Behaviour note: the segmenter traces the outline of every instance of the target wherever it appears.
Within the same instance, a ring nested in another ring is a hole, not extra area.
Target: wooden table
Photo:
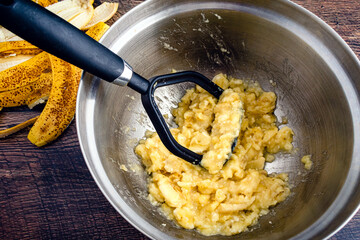
[[[123,219],[108,202],[102,194],[93,180],[82,157],[76,133],[75,122],[74,120],[63,135],[50,145],[42,148],[35,147],[26,139],[28,128],[6,139],[0,141],[0,239],[48,239],[52,238],[59,239],[148,239]],[[360,0],[293,0],[303,6],[320,17],[338,32],[359,57],[360,53]],[[0,113],[0,128],[4,128],[36,115],[41,110],[29,111],[26,107],[21,108],[5,109]],[[360,239],[360,213],[357,213],[349,223],[331,239]],[[123,14],[143,0],[120,0],[118,17]]]

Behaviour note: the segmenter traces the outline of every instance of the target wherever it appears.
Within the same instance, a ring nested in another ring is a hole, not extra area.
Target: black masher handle
[[[92,74],[101,78],[107,81],[112,82],[123,74],[125,62],[121,58],[105,47],[66,21],[44,8],[29,0],[0,0],[0,24],[17,35],[33,44],[41,49],[77,66]]]

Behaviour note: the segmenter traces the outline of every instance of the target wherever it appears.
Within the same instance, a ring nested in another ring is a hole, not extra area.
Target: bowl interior
[[[156,75],[169,73],[172,69],[198,71],[211,78],[216,74],[222,72],[238,78],[257,81],[267,91],[274,91],[277,95],[276,113],[280,123],[283,117],[289,121],[287,125],[295,131],[294,143],[295,151],[291,154],[277,154],[275,162],[265,164],[269,172],[288,172],[293,194],[285,201],[274,207],[268,215],[261,217],[259,223],[243,234],[231,237],[216,237],[218,239],[282,239],[294,237],[307,229],[328,211],[338,196],[347,178],[352,161],[354,144],[354,115],[349,98],[354,90],[348,87],[351,80],[347,67],[348,56],[340,51],[341,43],[331,42],[333,35],[301,9],[283,1],[227,1],[223,3],[200,1],[196,3],[185,1],[148,1],[146,6],[140,6],[116,23],[102,41],[107,46],[126,60],[136,72],[148,78]],[[116,87],[85,73],[80,90],[78,119],[87,127],[78,134],[82,140],[81,132],[93,141],[92,150],[82,146],[84,152],[92,151],[87,158],[98,163],[90,163],[90,168],[103,168],[103,175],[94,174],[100,186],[103,178],[110,182],[115,190],[112,197],[105,193],[116,208],[137,227],[151,237],[211,239],[215,237],[204,237],[196,232],[182,229],[161,215],[157,209],[147,200],[146,175],[134,149],[139,139],[143,138],[145,131],[153,128],[142,106],[139,94],[128,88]],[[165,114],[170,112],[190,85],[183,84],[159,89],[156,96],[161,111]],[[300,160],[302,156],[311,154],[314,165],[310,171],[305,170]],[[136,215],[139,222],[133,223]],[[116,201],[121,198],[121,204]]]

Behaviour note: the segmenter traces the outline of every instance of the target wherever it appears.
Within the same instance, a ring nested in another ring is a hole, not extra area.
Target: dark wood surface
[[[75,122],[73,122],[61,137],[51,144],[42,148],[34,147],[26,138],[29,129],[24,130],[6,139],[0,140],[0,239],[119,239],[148,239],[128,223],[117,213],[102,194],[93,180],[86,166],[81,153],[76,132]],[[303,6],[320,17],[339,33],[354,51],[359,58],[360,54],[360,0],[293,0]],[[29,111],[26,107],[21,108],[5,109],[0,112],[0,129],[7,127],[38,114],[42,110]],[[331,239],[360,239],[360,213],[357,213],[349,223]],[[142,1],[130,0],[120,0],[119,10],[116,16],[119,17]],[[95,5],[101,1],[96,0]]]

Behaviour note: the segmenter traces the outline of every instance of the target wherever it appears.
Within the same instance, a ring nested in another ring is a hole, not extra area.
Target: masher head
[[[180,83],[187,82],[191,82],[197,84],[218,99],[223,92],[223,89],[221,88],[206,77],[198,72],[190,71],[184,71],[175,73],[158,76],[150,79],[150,85],[145,93],[143,93],[141,97],[142,103],[162,142],[169,151],[175,155],[195,165],[200,164],[202,156],[184,147],[177,142],[172,135],[165,120],[162,115],[155,101],[154,94],[156,89],[161,87],[168,86]]]

